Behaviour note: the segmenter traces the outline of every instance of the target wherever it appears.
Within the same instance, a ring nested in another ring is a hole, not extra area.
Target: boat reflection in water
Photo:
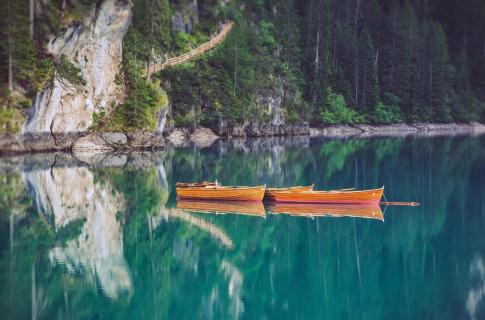
[[[265,210],[264,206],[262,202],[252,201],[213,201],[191,200],[179,200],[177,203],[177,209],[206,213],[217,214],[238,214],[262,217],[265,217]]]
[[[325,216],[330,217],[349,217],[375,219],[384,221],[384,217],[381,209],[378,204],[333,204],[293,203],[288,203],[274,202],[268,204],[267,209],[269,214],[288,214],[292,216],[317,217]]]
[[[374,219],[384,221],[384,217],[381,209],[379,205],[365,204],[332,204],[286,203],[271,202],[266,204],[266,209],[262,202],[224,201],[179,200],[177,203],[177,209],[196,212],[214,214],[237,214],[253,216],[265,217],[265,213],[272,214],[288,214],[292,216],[317,217],[350,217]]]

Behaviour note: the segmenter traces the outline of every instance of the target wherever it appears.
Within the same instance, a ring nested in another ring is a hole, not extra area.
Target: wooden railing
[[[156,64],[150,67],[150,71],[147,67],[144,71],[145,76],[149,73],[147,72],[154,73],[163,70],[167,67],[177,65],[190,60],[210,50],[224,40],[227,35],[231,30],[233,26],[233,22],[228,20],[223,26],[220,32],[208,42],[202,44],[196,48],[186,53],[179,56],[167,59],[165,62]]]
[[[221,31],[214,37],[209,41],[200,45],[200,46],[186,53],[176,57],[170,58],[162,63],[155,64],[150,67],[150,74],[161,71],[162,70],[169,66],[173,66],[190,60],[195,57],[204,53],[210,50],[223,41],[232,28],[234,23],[231,21],[227,21],[222,27]],[[97,127],[102,127],[107,124],[117,109],[118,105],[113,108],[98,122]],[[145,67],[144,72],[145,78],[148,74],[149,69]]]

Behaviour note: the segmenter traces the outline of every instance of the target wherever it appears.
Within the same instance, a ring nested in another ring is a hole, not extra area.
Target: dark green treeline
[[[325,88],[330,87],[344,96],[348,105],[365,115],[374,114],[374,120],[379,122],[396,113],[408,121],[431,121],[468,120],[478,116],[479,107],[472,91],[484,95],[479,78],[483,77],[479,70],[483,70],[483,62],[476,60],[472,47],[484,45],[476,36],[482,23],[478,16],[484,14],[485,7],[477,2],[469,1],[460,4],[459,17],[454,17],[449,11],[454,9],[456,1],[363,1],[308,0],[305,5],[304,19],[301,26],[305,37],[302,41],[304,50],[302,58],[307,82],[314,85],[305,87],[307,96],[317,107],[329,108],[325,104]],[[473,74],[474,84],[470,82],[470,70],[474,70]],[[476,20],[470,18],[477,15]]]
[[[484,120],[485,74],[484,38],[485,4],[481,1],[393,0],[389,1],[369,0],[285,0],[281,1],[261,0],[235,1],[198,0],[196,8],[187,0],[133,0],[133,23],[124,40],[124,73],[128,99],[119,108],[119,122],[125,127],[152,127],[154,122],[135,111],[149,109],[157,97],[156,86],[147,85],[140,71],[155,59],[180,54],[206,41],[217,32],[218,24],[230,18],[237,24],[222,46],[194,61],[172,68],[151,77],[151,81],[160,80],[162,88],[167,91],[171,104],[170,123],[177,126],[198,125],[216,126],[222,120],[235,125],[248,121],[268,122],[271,118],[266,102],[272,99],[280,102],[282,114],[287,122],[294,123],[305,121],[315,124],[371,122],[378,123],[421,121],[439,122]],[[72,81],[79,81],[76,69],[60,57],[51,57],[45,50],[49,35],[61,32],[62,28],[80,22],[98,1],[80,0],[1,0],[0,30],[3,41],[0,46],[0,94],[2,131],[15,131],[36,93],[46,87],[56,72],[64,74]],[[182,32],[173,26],[172,19],[176,14],[192,24]]]
[[[351,0],[261,1],[245,1],[243,6],[232,2],[223,11],[224,17],[236,20],[237,26],[223,47],[211,55],[197,61],[195,65],[174,68],[162,74],[161,79],[167,82],[174,108],[175,124],[183,125],[200,122],[211,124],[218,119],[236,122],[264,120],[268,116],[266,110],[257,104],[257,99],[269,95],[277,96],[281,92],[283,113],[288,122],[308,121],[312,124],[369,122],[384,123],[418,121],[467,121],[483,119],[483,72],[485,67],[483,57],[483,21],[485,6],[474,1],[457,4],[453,1],[371,1]],[[212,1],[200,1],[200,7],[213,7]]]

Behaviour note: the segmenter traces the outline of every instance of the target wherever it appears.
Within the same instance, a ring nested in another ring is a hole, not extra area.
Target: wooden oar
[[[394,202],[384,201],[379,203],[382,205],[387,205],[404,206],[420,206],[420,203],[416,202]]]

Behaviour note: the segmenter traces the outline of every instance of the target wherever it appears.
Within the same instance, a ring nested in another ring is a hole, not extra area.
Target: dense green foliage
[[[290,0],[284,1],[256,0],[238,1],[198,0],[195,8],[193,2],[184,0],[133,0],[133,21],[124,40],[124,74],[119,76],[120,82],[125,84],[127,98],[107,121],[93,127],[128,130],[138,128],[153,129],[160,111],[167,103],[166,90],[170,104],[170,122],[180,126],[202,125],[215,126],[223,121],[232,124],[269,121],[268,100],[277,101],[287,122],[307,121],[313,124],[370,122],[381,123],[420,121],[483,121],[485,117],[485,60],[483,48],[485,5],[477,0],[460,3],[455,1],[419,0],[366,1],[358,0]],[[27,103],[57,75],[68,79],[71,84],[82,85],[83,81],[66,59],[51,56],[45,51],[50,34],[60,33],[61,28],[80,22],[100,1],[80,0],[1,0],[0,31],[3,40],[0,44],[0,104],[9,112],[3,111],[0,118],[2,131],[14,131],[22,121]],[[188,51],[206,41],[219,31],[218,25],[230,18],[236,25],[222,45],[195,60],[147,77],[160,80],[161,88],[143,75],[142,70],[156,62]],[[34,4],[33,22],[29,14],[29,5]],[[186,24],[176,26],[177,16]],[[102,115],[95,114],[96,121],[102,119]]]
[[[135,66],[129,66],[126,74],[128,86],[128,96],[122,104],[116,107],[115,111],[106,124],[96,128],[99,130],[107,129],[117,131],[129,131],[142,128],[149,130],[155,130],[160,112],[163,108],[167,107],[168,101],[166,93],[161,89],[158,81],[152,82],[147,82],[141,75],[141,70]],[[96,125],[97,117],[94,117]]]
[[[166,83],[173,106],[173,116],[176,124],[183,125],[194,123],[214,124],[217,119],[238,123],[268,119],[265,106],[258,105],[257,99],[260,94],[277,95],[282,85],[284,93],[282,107],[288,121],[304,120],[313,123],[350,123],[365,122],[386,123],[408,121],[467,121],[484,119],[485,113],[483,86],[478,85],[484,76],[471,70],[468,60],[473,60],[476,67],[483,68],[483,61],[475,58],[482,54],[473,48],[483,46],[476,34],[484,34],[478,17],[485,16],[485,7],[473,1],[465,4],[464,17],[451,21],[446,7],[435,1],[402,1],[308,0],[304,2],[245,1],[244,6],[232,1],[218,11],[211,1],[200,3],[211,14],[201,19],[214,20],[233,19],[238,24],[222,47],[191,64],[171,69],[161,73],[161,79]],[[456,32],[452,28],[464,29],[462,37],[448,37],[446,32]],[[330,92],[334,92],[342,98],[337,102]],[[475,20],[469,22],[466,16],[473,16]]]
[[[201,25],[196,27],[196,33],[206,27],[205,21],[222,21],[229,19],[235,21],[235,26],[222,45],[192,63],[175,67],[160,73],[160,79],[166,84],[173,107],[172,112],[175,125],[185,126],[192,123],[213,126],[223,120],[231,124],[239,124],[247,121],[256,122],[269,121],[268,107],[264,103],[265,99],[276,96],[281,100],[281,107],[288,122],[299,122],[302,116],[309,117],[310,111],[302,96],[303,80],[296,55],[300,52],[297,21],[294,16],[289,21],[277,14],[270,14],[261,2],[247,1],[243,8],[240,3],[231,1],[225,6],[218,5],[216,1],[203,2],[205,15],[201,16]],[[274,3],[277,12],[284,12],[284,4]],[[284,53],[282,45],[287,44]],[[285,29],[278,28],[284,23]]]

